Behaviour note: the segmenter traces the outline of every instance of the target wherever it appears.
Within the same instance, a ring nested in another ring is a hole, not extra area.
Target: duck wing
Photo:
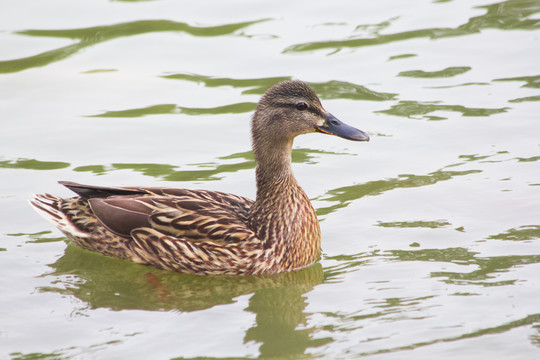
[[[86,199],[93,214],[105,228],[117,235],[130,238],[134,229],[147,228],[156,230],[164,235],[195,241],[204,241],[208,240],[219,243],[236,242],[242,241],[254,233],[247,226],[248,212],[253,203],[251,199],[215,191],[149,187],[104,187],[65,182],[61,183]]]

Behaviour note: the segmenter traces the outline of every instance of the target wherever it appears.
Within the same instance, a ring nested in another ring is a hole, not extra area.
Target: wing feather
[[[238,196],[219,192],[170,188],[144,187],[104,187],[84,185],[64,181],[63,184],[88,199],[92,211],[101,224],[117,235],[125,237],[130,237],[134,229],[145,228],[154,229],[166,235],[181,238],[188,241],[210,241],[216,243],[241,242],[253,236],[253,232],[249,228],[247,224],[248,212],[254,201]]]

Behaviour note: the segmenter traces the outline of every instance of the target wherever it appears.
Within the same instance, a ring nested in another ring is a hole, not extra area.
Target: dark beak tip
[[[364,141],[369,142],[370,140],[370,136],[366,133],[365,132],[361,132],[355,139],[355,140],[360,141]]]
[[[362,141],[369,142],[370,140],[370,136],[366,133],[363,131],[358,129],[352,128],[350,133],[341,135],[337,135],[339,136],[346,139],[354,141]]]
[[[334,135],[346,139],[354,141],[369,141],[370,139],[369,135],[363,131],[348,125],[342,122],[335,117],[330,113],[326,113],[325,116],[326,123],[322,126],[317,128],[317,130],[323,133]]]

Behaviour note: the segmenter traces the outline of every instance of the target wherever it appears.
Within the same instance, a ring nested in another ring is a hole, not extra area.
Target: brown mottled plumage
[[[291,153],[294,136],[317,131],[357,141],[366,141],[370,138],[363,132],[342,123],[324,109],[312,89],[300,81],[286,81],[275,85],[265,93],[258,105],[252,121],[253,150],[258,164],[256,169],[257,195],[255,202],[240,196],[213,191],[147,187],[103,187],[64,182],[59,182],[77,193],[78,197],[66,199],[47,194],[34,196],[31,203],[38,212],[53,223],[80,247],[106,255],[166,269],[189,273],[206,274],[257,274],[282,272],[306,267],[316,261],[320,250],[321,235],[315,212],[307,196],[297,183],[291,169]]]

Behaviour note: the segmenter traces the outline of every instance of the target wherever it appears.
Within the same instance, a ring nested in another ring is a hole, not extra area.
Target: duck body
[[[213,191],[150,187],[105,187],[79,184],[71,182],[59,182],[80,196],[65,199],[50,194],[36,195],[30,202],[38,212],[55,225],[80,247],[106,255],[160,268],[188,273],[211,275],[228,274],[255,274],[276,273],[303,268],[316,261],[320,253],[321,233],[315,212],[307,196],[295,179],[291,167],[291,152],[294,137],[303,133],[318,132],[331,134],[358,141],[366,141],[370,138],[363,132],[342,123],[323,109],[317,96],[306,84],[298,81],[288,81],[277,84],[267,91],[259,103],[252,121],[252,140],[256,162],[257,197],[255,201],[239,196]]]

